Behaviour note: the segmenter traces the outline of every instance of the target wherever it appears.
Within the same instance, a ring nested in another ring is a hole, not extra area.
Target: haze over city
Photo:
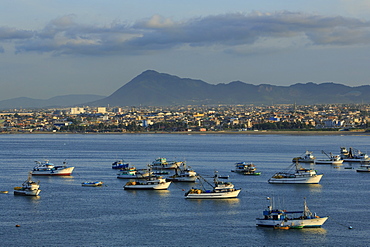
[[[72,94],[86,94],[109,95],[143,71],[150,69],[183,77],[202,80],[212,84],[225,83],[238,80],[253,84],[289,85],[310,82],[318,83],[333,82],[351,86],[368,85],[370,76],[368,67],[370,60],[370,2],[365,0],[289,1],[275,1],[271,0],[251,1],[236,0],[224,1],[218,0],[190,1],[151,1],[147,0],[129,1],[124,0],[88,1],[47,1],[43,0],[27,1],[1,1],[0,20],[0,100],[26,96],[33,98],[47,99],[54,96]]]

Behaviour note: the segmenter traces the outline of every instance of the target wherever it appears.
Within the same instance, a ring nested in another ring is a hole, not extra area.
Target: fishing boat
[[[48,160],[46,160],[43,162],[35,161],[37,165],[33,168],[32,173],[32,175],[37,175],[42,176],[40,175],[47,176],[67,176],[71,175],[75,167],[67,166],[67,162],[63,162],[63,165],[59,166],[55,166],[52,162],[51,164]]]
[[[199,189],[193,188],[189,190],[189,191],[185,193],[185,197],[188,199],[221,199],[234,198],[238,197],[239,193],[240,193],[241,189],[235,189],[233,184],[230,182],[224,182],[219,180],[217,175],[216,173],[213,180],[213,184],[210,183],[202,177],[198,175],[199,181],[202,181],[203,181],[209,185],[213,189],[207,190],[204,186],[202,182],[201,182],[202,188],[203,189]]]
[[[197,174],[191,167],[186,165],[185,162],[181,162],[183,163],[176,168],[178,169],[175,169],[175,174],[166,178],[167,181],[178,182],[195,182],[197,178]]]
[[[370,172],[370,165],[363,165],[361,166],[357,169],[355,170],[358,172]]]
[[[144,179],[149,177],[152,173],[149,169],[137,169],[134,167],[128,167],[120,170],[117,174],[117,178],[124,179]]]
[[[351,146],[348,151],[345,147],[341,147],[340,155],[344,162],[360,162],[364,163],[366,162],[370,162],[370,158],[367,154],[362,152],[359,150],[353,149]]]
[[[89,187],[95,187],[102,186],[103,184],[103,182],[101,181],[86,181],[82,183],[82,186]]]
[[[245,175],[259,175],[262,173],[255,170],[257,170],[256,166],[253,163],[239,162],[235,164],[235,169],[230,171],[233,172],[239,173]]]
[[[314,163],[316,159],[316,157],[312,154],[314,153],[310,151],[306,151],[304,154],[298,157],[293,158],[292,162],[307,163]]]
[[[322,226],[326,221],[329,217],[321,217],[310,211],[308,207],[305,198],[304,200],[303,211],[290,211],[278,209],[274,207],[273,199],[267,198],[270,202],[270,204],[267,209],[263,211],[263,218],[256,218],[256,226],[268,227],[272,227],[276,229],[284,229],[278,227],[285,227],[285,229],[290,229],[311,228],[318,228]]]
[[[316,170],[303,168],[297,163],[295,163],[288,167],[289,168],[285,171],[279,172],[274,174],[268,181],[269,183],[276,184],[318,184],[322,178],[323,174],[317,174]]]
[[[322,153],[326,155],[329,158],[325,159],[317,159],[315,163],[318,164],[324,164],[335,165],[339,165],[343,163],[343,161],[340,156],[341,155],[333,155],[332,153],[328,154],[324,151],[322,149]]]
[[[131,181],[126,183],[123,187],[126,190],[167,190],[171,183],[171,181],[167,181],[162,177],[151,176],[144,181]]]
[[[31,171],[28,176],[28,179],[24,182],[23,182],[21,187],[14,187],[14,195],[34,196],[38,196],[41,191],[39,188],[39,181],[37,182],[32,181],[31,176],[32,176]]]
[[[129,167],[129,163],[126,163],[122,160],[118,160],[112,163],[112,169],[120,169],[127,168]]]
[[[155,159],[151,164],[152,169],[160,169],[158,170],[167,169],[175,169],[183,162],[171,161],[167,161],[167,159],[162,157]]]

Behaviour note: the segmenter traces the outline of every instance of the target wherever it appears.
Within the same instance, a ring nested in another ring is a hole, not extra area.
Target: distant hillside
[[[65,95],[63,96],[58,96],[43,100],[41,99],[34,99],[26,97],[22,97],[0,101],[0,109],[23,108],[37,108],[58,107],[63,107],[74,106],[82,104],[86,102],[95,101],[100,99],[105,98],[105,96],[93,95]]]
[[[106,105],[115,106],[136,106],[140,105],[155,106],[188,105],[231,104],[254,104],[258,105],[265,104],[324,104],[347,103],[370,103],[370,85],[355,87],[351,87],[330,82],[328,83],[316,84],[311,82],[304,84],[300,83],[289,86],[276,86],[267,84],[253,85],[238,81],[231,82],[227,84],[209,84],[203,81],[179,77],[151,70],[147,70],[133,79],[129,82],[107,97],[87,104],[93,106],[102,106]]]

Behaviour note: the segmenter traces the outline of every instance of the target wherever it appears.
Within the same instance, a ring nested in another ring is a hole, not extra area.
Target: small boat
[[[118,160],[112,163],[112,169],[118,169],[127,168],[129,167],[129,163],[126,163],[122,160]]]
[[[276,184],[318,184],[322,178],[323,174],[317,174],[316,170],[303,168],[297,163],[295,163],[288,167],[289,168],[285,171],[276,173],[268,180],[269,183]]]
[[[172,161],[168,161],[166,160],[168,159],[162,157],[158,158],[155,161],[154,160],[150,166],[153,168],[151,169],[160,169],[158,170],[167,169],[175,169],[183,162]]]
[[[8,194],[8,191],[0,191],[1,194]]]
[[[321,217],[310,211],[304,198],[304,205],[303,211],[290,211],[274,208],[273,199],[267,198],[271,202],[267,209],[263,211],[263,218],[256,218],[256,226],[271,227],[275,229],[290,229],[313,228],[318,228],[322,226],[326,221],[329,217]]]
[[[149,169],[137,169],[134,167],[128,167],[120,170],[117,174],[117,178],[124,179],[144,179],[149,177],[152,173]]]
[[[21,187],[14,187],[14,195],[34,196],[38,196],[41,191],[39,188],[39,181],[37,182],[32,181],[31,176],[32,176],[31,171],[28,176],[28,179],[24,182],[23,182]]]
[[[307,163],[314,163],[316,159],[316,158],[313,154],[313,152],[308,151],[307,150],[304,154],[299,157],[297,157],[293,158],[292,162]]]
[[[197,173],[183,162],[179,165],[175,171],[175,174],[166,178],[167,181],[178,182],[195,182],[197,178]]]
[[[317,159],[315,163],[318,164],[324,164],[335,165],[339,165],[343,163],[343,161],[340,156],[341,155],[333,155],[331,152],[329,155],[324,151],[322,149],[322,153],[326,155],[329,158],[327,159]]]
[[[256,167],[253,163],[239,162],[235,164],[235,169],[230,171],[238,173],[245,175],[259,175],[262,173],[260,172],[256,172]]]
[[[72,173],[75,167],[68,167],[66,162],[63,162],[63,165],[59,166],[55,166],[52,162],[51,164],[48,160],[45,160],[43,163],[38,161],[35,161],[37,165],[33,168],[32,173],[32,175],[37,175],[42,176],[40,175],[47,176],[70,176]]]
[[[138,181],[128,182],[122,187],[126,190],[167,190],[171,183],[170,181],[165,181],[167,180],[161,177],[151,176],[144,181]]]
[[[82,186],[89,187],[95,187],[102,186],[103,184],[103,182],[101,181],[93,181],[95,182],[90,181],[86,181],[82,183]]]
[[[286,230],[290,229],[290,226],[285,224],[284,223],[283,221],[282,223],[275,226],[274,225],[274,229],[282,230]]]
[[[204,180],[203,181],[210,185],[213,188],[207,191],[204,187],[202,182],[202,185],[203,189],[199,189],[193,188],[189,190],[189,191],[185,193],[185,197],[188,199],[221,199],[234,198],[238,197],[239,193],[240,193],[241,189],[235,189],[233,184],[230,182],[224,182],[219,180],[217,174],[214,177],[213,184],[210,183],[202,177],[198,175],[200,181]]]
[[[340,149],[341,149],[340,157],[345,161],[343,162],[361,162],[363,163],[370,162],[370,158],[367,154],[362,152],[359,150],[353,149],[351,146],[348,151],[345,147],[341,147]]]
[[[368,165],[363,165],[361,166],[357,169],[355,170],[358,172],[370,172],[370,166]]]

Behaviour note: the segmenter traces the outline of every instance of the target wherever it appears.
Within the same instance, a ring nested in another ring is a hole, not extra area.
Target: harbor
[[[367,228],[368,216],[365,209],[369,203],[366,196],[370,181],[369,173],[355,171],[362,165],[357,162],[337,165],[300,164],[305,168],[315,169],[324,175],[319,184],[269,184],[268,179],[291,164],[292,158],[308,149],[317,155],[324,149],[340,154],[340,147],[354,147],[368,153],[370,148],[367,136],[325,136],[257,135],[103,135],[35,135],[3,135],[0,140],[1,156],[0,191],[9,191],[23,182],[34,166],[34,161],[47,159],[57,165],[66,161],[75,168],[71,176],[37,176],[42,192],[37,196],[15,196],[11,193],[0,194],[2,209],[2,229],[5,236],[4,245],[9,246],[147,246],[154,243],[158,246],[278,246],[286,245],[315,246],[349,245],[360,246],[368,242]],[[200,186],[198,182],[174,182],[165,190],[124,190],[127,180],[117,178],[117,170],[112,168],[112,163],[120,159],[139,169],[145,167],[158,157],[165,157],[169,160],[186,160],[186,164],[211,182],[215,171],[228,178],[224,180],[242,189],[237,198],[215,200],[205,199],[185,199],[185,192]],[[321,216],[329,216],[322,228],[311,228],[283,230],[256,226],[256,220],[268,205],[265,197],[273,197],[278,208],[290,210],[303,210],[302,203],[305,197],[311,210]],[[242,160],[253,163],[262,174],[258,176],[248,176],[230,171]],[[80,185],[85,181],[103,181],[103,186],[88,188]],[[44,232],[37,238],[33,238],[34,232]],[[219,229],[231,228],[219,235]]]

